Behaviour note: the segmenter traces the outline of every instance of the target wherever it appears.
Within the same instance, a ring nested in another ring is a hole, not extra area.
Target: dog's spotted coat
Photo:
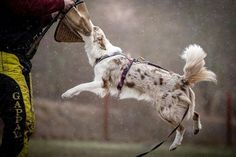
[[[155,109],[162,119],[174,126],[178,125],[183,115],[189,106],[189,109],[187,117],[193,119],[194,123],[194,134],[197,134],[201,128],[200,118],[199,114],[195,111],[195,95],[191,88],[192,85],[201,81],[211,81],[216,82],[216,78],[215,74],[204,67],[204,58],[207,56],[200,46],[194,45],[188,46],[181,57],[186,60],[186,64],[184,68],[184,75],[181,75],[171,72],[149,65],[144,62],[133,62],[133,63],[125,78],[124,85],[120,91],[116,88],[119,82],[123,71],[130,61],[131,60],[124,55],[117,55],[113,56],[112,55],[116,52],[122,53],[121,49],[112,45],[108,40],[102,30],[99,27],[95,26],[90,36],[85,36],[80,32],[79,32],[85,42],[85,49],[91,66],[94,67],[94,74],[95,76],[94,81],[87,83],[81,84],[65,92],[62,96],[64,98],[70,98],[78,94],[83,91],[87,91],[95,93],[103,97],[108,94],[115,96],[119,96],[120,99],[129,98],[134,98],[138,100],[144,100],[155,105]],[[172,144],[169,149],[172,150],[176,149],[181,143],[185,129],[182,123],[176,132],[176,136]],[[95,65],[96,60],[105,55],[110,55],[112,56],[101,61]]]

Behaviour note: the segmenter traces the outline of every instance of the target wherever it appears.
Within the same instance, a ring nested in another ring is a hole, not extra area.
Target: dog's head
[[[89,60],[89,62],[93,67],[95,63],[97,58],[99,58],[104,55],[107,54],[109,54],[107,55],[117,52],[123,53],[122,52],[121,48],[117,47],[112,45],[108,39],[107,39],[105,34],[103,30],[99,27],[92,24],[92,30],[90,35],[88,36],[86,36],[82,34],[80,34],[83,39],[84,42],[85,40],[85,51],[87,52]]]
[[[97,26],[93,26],[93,30],[91,36],[92,34],[92,37],[93,43],[97,44],[102,50],[107,50],[107,43],[109,42],[106,37],[105,34],[102,29]]]
[[[105,34],[102,29],[97,26],[94,26],[90,18],[90,16],[86,6],[84,2],[83,2],[71,8],[66,14],[64,18],[60,21],[58,25],[54,36],[56,41],[61,42],[85,42],[86,45],[94,46],[99,50],[103,51],[103,53],[110,52],[121,52],[121,49],[117,47],[112,45],[106,37]]]
[[[115,46],[111,44],[109,40],[107,38],[104,32],[101,28],[97,26],[93,26],[93,27],[90,38],[91,42],[92,42],[98,47],[102,50],[104,50],[108,53],[118,52],[122,52],[121,48]]]

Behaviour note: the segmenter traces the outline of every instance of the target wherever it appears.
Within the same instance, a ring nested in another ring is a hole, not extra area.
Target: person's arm
[[[68,5],[73,5],[74,1],[72,0],[7,0],[7,2],[9,6],[12,11],[19,15],[26,16],[28,15],[33,16],[41,16],[48,15],[52,13],[63,9],[68,7]]]

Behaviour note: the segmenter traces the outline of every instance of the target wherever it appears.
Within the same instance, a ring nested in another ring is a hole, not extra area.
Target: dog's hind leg
[[[183,141],[183,136],[185,132],[185,129],[183,125],[181,123],[180,125],[176,131],[176,135],[174,140],[173,142],[169,148],[170,151],[175,150],[180,144],[181,146],[182,139]],[[172,118],[165,116],[159,112],[160,113],[160,117],[164,120],[170,124],[174,127],[175,127],[180,124],[178,123],[180,122],[176,122],[181,120],[174,120],[174,118]]]
[[[194,129],[194,135],[198,134],[202,127],[200,120],[200,115],[196,112],[194,111],[193,119],[194,123],[193,125]]]
[[[92,92],[98,94],[98,92],[101,92],[103,84],[103,81],[94,81],[92,82],[81,84],[72,88],[68,90],[64,93],[62,94],[62,98],[71,98],[76,95],[79,95],[81,92],[86,91]]]
[[[184,125],[183,127],[182,123],[176,131],[176,135],[174,141],[169,148],[170,151],[172,151],[176,149],[180,144],[181,146],[181,143],[183,139],[183,137],[185,130]],[[176,125],[178,125],[177,122]]]

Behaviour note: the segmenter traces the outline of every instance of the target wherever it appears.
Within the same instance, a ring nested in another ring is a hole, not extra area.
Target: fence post
[[[103,136],[105,141],[108,141],[109,139],[109,95],[106,95],[103,99],[104,110],[103,119]]]
[[[227,92],[226,95],[226,115],[227,113],[226,120],[226,140],[227,140],[226,142],[227,146],[232,146],[232,97],[231,93]]]

